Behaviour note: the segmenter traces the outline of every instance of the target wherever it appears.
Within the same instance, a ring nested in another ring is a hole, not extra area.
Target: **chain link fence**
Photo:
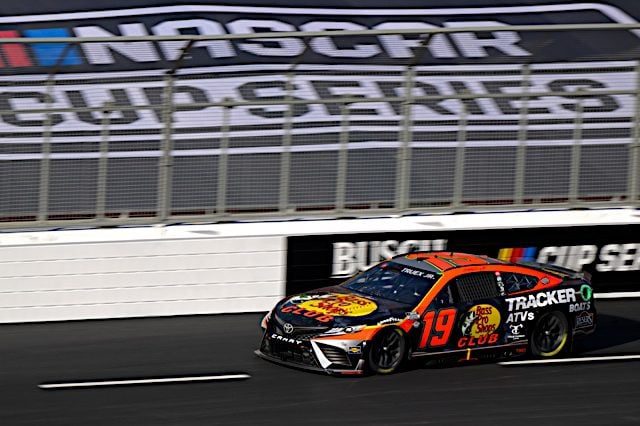
[[[500,28],[434,28],[417,30],[399,30],[268,33],[257,36],[158,36],[106,38],[5,39],[0,46],[6,65],[0,75],[0,228],[39,226],[110,225],[321,216],[424,213],[496,209],[567,208],[622,205],[639,206],[640,63],[598,56],[589,61],[534,63],[524,54],[507,63],[432,65],[420,60],[425,55],[446,57],[454,47],[446,37],[479,31],[495,35]],[[248,52],[259,42],[261,48],[290,49],[289,62],[278,64],[251,63],[220,67],[189,67],[192,55],[223,56],[238,43]],[[171,60],[171,68],[100,72],[74,72],[74,65],[83,61],[107,66],[120,57],[143,63],[159,51]],[[33,51],[48,59],[47,73],[12,74],[11,68]],[[521,27],[521,31],[567,31],[571,30],[630,31],[630,25],[567,25],[542,27]],[[317,58],[345,46],[361,56],[358,63],[322,63]],[[395,52],[396,61],[366,60],[368,48]],[[516,43],[503,41],[502,49],[515,49]]]

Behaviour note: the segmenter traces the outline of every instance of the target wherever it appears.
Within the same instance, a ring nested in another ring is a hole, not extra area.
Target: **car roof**
[[[493,264],[509,264],[505,262],[486,256],[457,252],[442,251],[438,252],[416,252],[408,253],[394,257],[393,261],[398,261],[402,258],[402,263],[410,262],[412,266],[419,268],[427,269],[434,272],[442,272],[457,268],[469,266],[479,266]]]
[[[396,256],[392,259],[398,263],[420,269],[425,269],[437,273],[442,273],[446,271],[472,266],[498,265],[509,266],[515,266],[532,270],[536,270],[563,279],[582,279],[591,280],[590,274],[583,272],[579,272],[552,264],[533,262],[507,262],[484,255],[476,255],[467,253],[446,251],[432,252],[412,252]]]

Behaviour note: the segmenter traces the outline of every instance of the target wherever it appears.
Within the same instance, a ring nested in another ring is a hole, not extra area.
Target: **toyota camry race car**
[[[264,334],[257,355],[280,364],[334,374],[393,373],[407,360],[416,358],[465,361],[530,355],[536,357],[554,357],[571,350],[575,336],[595,331],[596,313],[589,275],[547,264],[527,263],[507,263],[490,257],[448,252],[417,252],[397,256],[381,263],[337,286],[327,287],[288,297],[280,301],[262,320]]]

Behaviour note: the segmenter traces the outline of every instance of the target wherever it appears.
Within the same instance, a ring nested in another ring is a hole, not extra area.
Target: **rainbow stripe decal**
[[[25,30],[21,35],[18,31],[10,30],[0,31],[0,67],[9,67],[13,68],[37,66],[70,65],[78,65],[83,64],[82,55],[79,51],[77,46],[66,43],[34,43],[29,45],[16,43],[2,43],[1,38],[17,38],[24,36],[31,38],[74,37],[67,28],[44,28]]]
[[[498,259],[509,262],[536,261],[536,256],[538,251],[538,247],[520,247],[518,248],[500,248],[498,255]]]

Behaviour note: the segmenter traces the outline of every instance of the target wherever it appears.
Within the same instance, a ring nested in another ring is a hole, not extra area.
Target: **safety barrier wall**
[[[18,244],[3,243],[0,248],[0,322],[17,322],[172,315],[256,311],[267,310],[282,295],[284,239],[280,237],[213,238],[196,234],[179,236],[174,234],[191,234],[177,229],[151,229],[136,230],[141,238],[131,237],[131,229],[88,231],[68,231],[12,236],[26,239]],[[99,241],[102,236],[108,237],[112,241]],[[92,239],[96,241],[78,241],[77,238]]]
[[[267,311],[282,295],[336,282],[383,257],[403,251],[419,249],[462,249],[512,260],[529,257],[575,268],[593,271],[596,290],[600,292],[638,292],[640,285],[640,214],[634,209],[520,212],[357,219],[194,225],[43,232],[21,232],[0,234],[0,323]]]

